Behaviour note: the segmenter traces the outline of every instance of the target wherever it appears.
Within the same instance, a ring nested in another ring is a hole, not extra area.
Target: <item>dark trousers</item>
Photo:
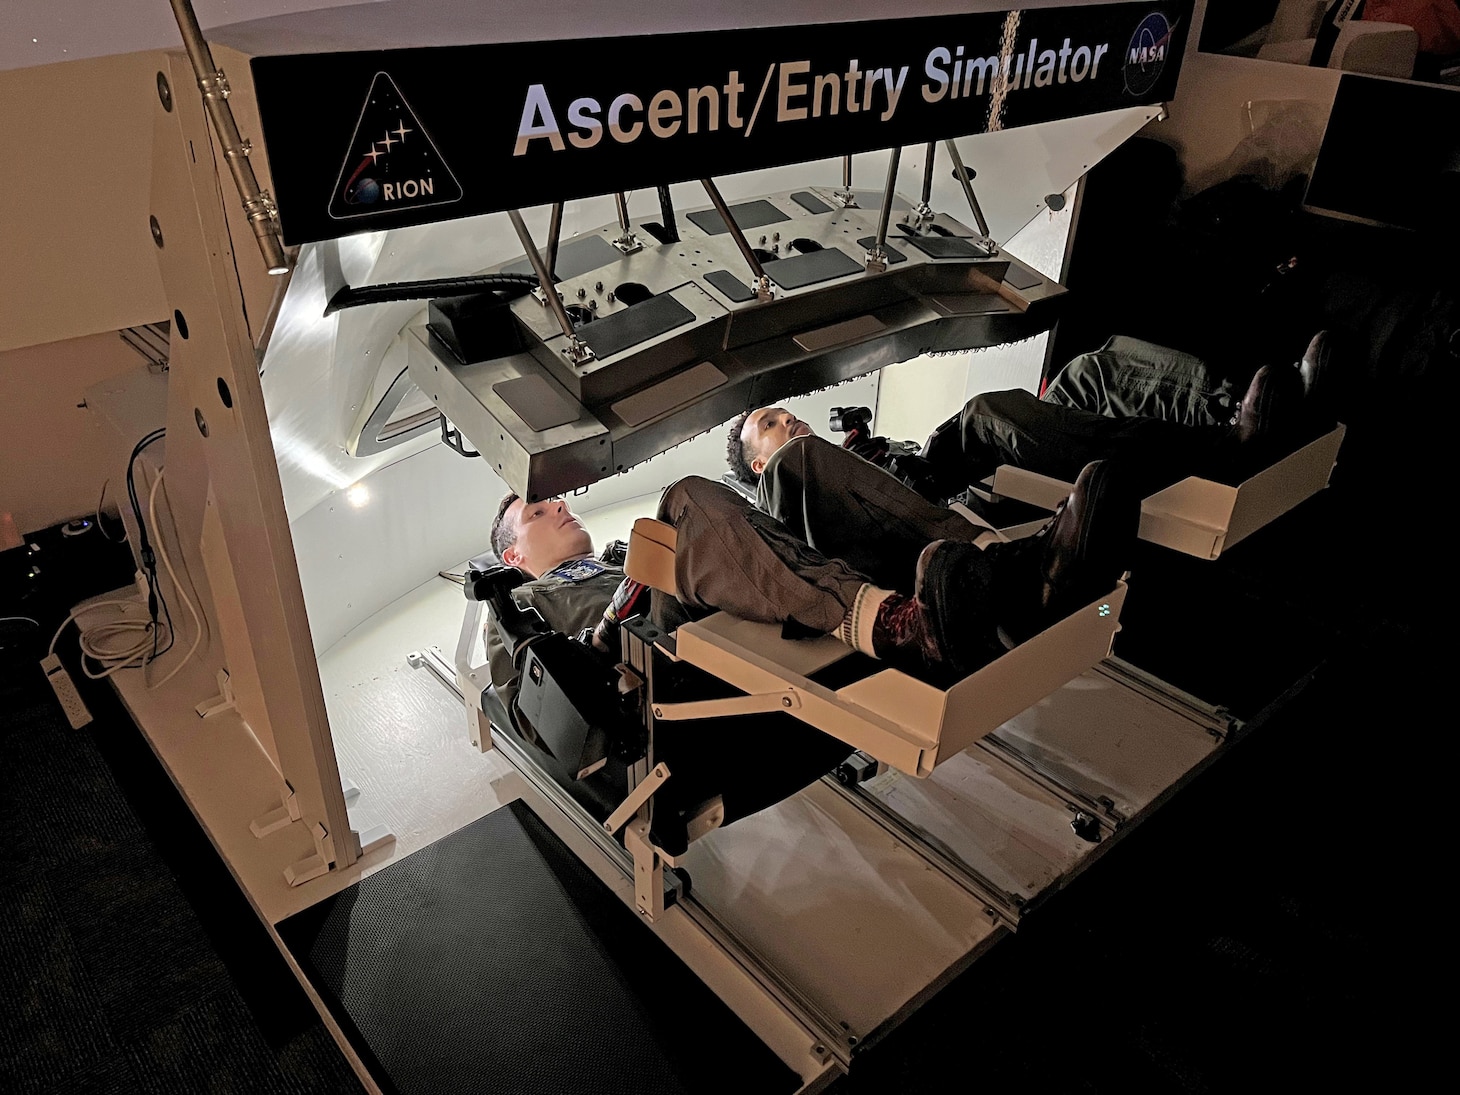
[[[1002,463],[1072,482],[1087,463],[1097,459],[1115,459],[1129,465],[1142,493],[1151,493],[1189,476],[1213,474],[1229,453],[1231,430],[1224,426],[1192,426],[1150,417],[1111,417],[1041,400],[1025,390],[1018,389],[978,395],[966,405],[959,419],[962,471],[968,483],[978,483]]]
[[[876,466],[824,439],[808,437],[791,440],[771,458],[762,477],[759,509],[726,485],[692,476],[676,482],[662,495],[658,517],[677,527],[676,578],[681,601],[692,610],[719,610],[760,622],[794,622],[816,632],[835,631],[864,583],[908,593],[913,591],[917,558],[926,545],[936,539],[974,540],[985,531],[955,512],[929,502]]]

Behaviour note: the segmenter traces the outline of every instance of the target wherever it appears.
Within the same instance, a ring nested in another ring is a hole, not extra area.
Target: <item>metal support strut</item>
[[[989,228],[973,190],[969,176],[954,141],[950,139],[945,143],[954,166],[954,172],[962,187],[982,237],[980,241],[991,254],[998,254],[997,244],[990,238]]]
[[[915,217],[920,221],[932,218],[934,214],[930,203],[936,157],[936,142],[930,140],[925,149],[923,181],[920,202],[913,212]]]
[[[771,283],[753,249],[732,216],[724,200],[712,179],[706,178],[700,180],[714,207],[725,223],[729,232],[751,270],[758,299],[762,301],[769,301],[775,298]]]
[[[171,0],[171,5],[207,111],[243,202],[244,210],[270,274],[276,275],[288,273],[289,267],[278,225],[277,206],[269,193],[261,188],[248,158],[252,146],[240,134],[227,100],[230,90],[225,74],[216,66],[189,0]]]
[[[546,263],[536,246],[518,210],[507,210],[510,219],[528,258],[538,278],[543,300],[552,311],[568,340],[568,348],[564,351],[575,366],[593,360],[596,356],[592,348],[578,338]]]
[[[901,146],[891,148],[888,173],[879,219],[877,235],[873,248],[867,254],[865,260],[867,271],[884,272],[887,267],[887,256],[885,246],[901,153]]]
[[[622,192],[615,192],[615,198],[620,229],[620,236],[612,242],[613,246],[626,255],[630,255],[642,250],[642,244],[633,232],[628,211],[626,195]]]
[[[857,202],[852,191],[852,156],[849,154],[843,157],[843,175],[842,190],[834,194],[835,198],[843,208],[858,208]]]

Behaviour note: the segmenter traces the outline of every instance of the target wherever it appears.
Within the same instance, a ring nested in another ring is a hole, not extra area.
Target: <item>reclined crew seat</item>
[[[657,739],[660,729],[686,717],[700,718],[733,711],[781,710],[857,750],[915,777],[928,776],[939,761],[954,755],[1102,661],[1110,652],[1127,589],[1123,579],[1105,596],[1060,621],[948,689],[939,689],[855,652],[830,635],[808,640],[784,640],[780,626],[743,620],[721,612],[684,623],[651,643],[659,657],[689,664],[734,687],[737,695],[712,702],[679,701],[651,689],[649,702]],[[644,517],[633,524],[626,567],[629,577],[672,596],[677,594],[674,560],[676,529],[662,522]]]
[[[484,601],[474,598],[474,583],[466,583],[467,605],[457,663],[458,681],[466,695],[474,694],[495,738],[508,737],[519,754],[568,795],[593,819],[601,824],[621,805],[650,763],[662,763],[673,775],[654,795],[650,839],[668,855],[682,854],[692,837],[756,813],[797,793],[847,760],[852,750],[843,742],[785,714],[768,712],[725,718],[683,719],[657,725],[648,751],[627,742],[609,750],[601,766],[579,778],[541,742],[523,734],[487,678],[486,667],[470,665],[470,652],[482,625]],[[690,694],[702,700],[733,694],[735,689],[688,665],[659,665],[653,679],[660,693],[673,697]],[[652,624],[640,618],[629,623],[652,641],[658,635]],[[484,571],[496,559],[472,561]]]

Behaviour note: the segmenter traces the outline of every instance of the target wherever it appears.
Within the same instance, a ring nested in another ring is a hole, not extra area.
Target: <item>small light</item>
[[[360,508],[368,503],[370,496],[368,488],[362,483],[356,483],[346,490],[346,497],[350,504],[356,508]]]

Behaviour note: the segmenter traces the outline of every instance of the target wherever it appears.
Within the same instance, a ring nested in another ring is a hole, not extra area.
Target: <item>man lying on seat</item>
[[[1220,387],[1198,359],[1135,339],[1113,338],[1103,350],[1071,360],[1040,398],[1023,389],[984,393],[969,401],[960,413],[939,426],[920,453],[883,459],[890,449],[886,440],[848,431],[843,446],[885,467],[930,500],[954,499],[1005,463],[1069,482],[1092,460],[1121,458],[1127,461],[1142,497],[1192,475],[1236,485],[1335,425],[1334,340],[1321,331],[1295,366],[1261,366],[1229,421],[1218,421]],[[782,518],[801,507],[801,496],[766,490],[762,474],[776,451],[790,438],[811,435],[812,428],[782,407],[763,407],[746,412],[731,423],[726,452],[732,475],[753,490],[759,485],[761,507]],[[816,492],[840,490],[836,481],[818,481]]]
[[[1117,461],[1097,461],[1080,471],[1071,493],[1039,534],[1014,543],[950,510],[933,504],[865,460],[817,438],[788,443],[780,461],[789,468],[798,449],[815,448],[814,460],[848,484],[840,499],[823,499],[818,512],[827,519],[839,508],[837,535],[822,537],[835,551],[811,545],[791,526],[756,508],[729,486],[692,475],[666,489],[657,516],[677,529],[675,568],[678,603],[656,606],[655,615],[693,618],[719,609],[751,621],[780,623],[790,637],[834,634],[849,646],[941,687],[949,687],[1049,625],[1113,589],[1128,564],[1139,521],[1139,503]],[[643,590],[612,564],[594,559],[592,538],[561,498],[531,504],[510,493],[500,504],[491,539],[501,560],[533,579],[513,592],[520,605],[536,608],[550,626],[616,654],[616,625],[644,609]],[[487,630],[491,678],[510,711],[518,675],[493,627]]]

